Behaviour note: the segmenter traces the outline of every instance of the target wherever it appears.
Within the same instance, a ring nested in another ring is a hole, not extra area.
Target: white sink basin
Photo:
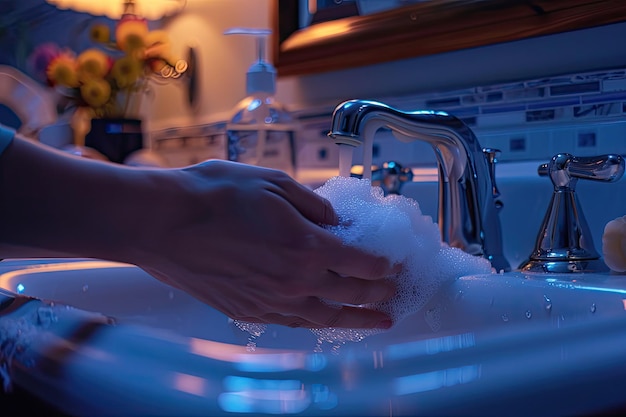
[[[272,326],[257,339],[240,330],[222,314],[179,291],[162,284],[134,266],[90,260],[77,260],[65,263],[10,263],[3,265],[0,286],[13,292],[56,301],[53,306],[37,300],[2,316],[0,320],[21,320],[46,313],[46,325],[39,323],[40,335],[33,338],[28,348],[37,355],[33,366],[15,365],[14,381],[73,415],[164,415],[292,414],[305,415],[587,415],[626,407],[623,395],[626,385],[626,276],[593,274],[572,276],[523,275],[519,272],[465,277],[442,289],[421,311],[397,324],[392,330],[335,348],[324,344],[319,352],[316,338],[309,330]],[[98,312],[114,318],[117,325],[108,324],[101,316],[83,311]],[[75,306],[78,310],[65,308],[64,304]]]
[[[84,260],[17,260],[0,262],[0,366],[7,347],[22,346],[13,357],[13,381],[69,414],[97,416],[122,415],[165,416],[255,414],[342,415],[466,415],[523,416],[584,415],[626,410],[626,274],[576,274],[556,275],[511,273],[462,277],[441,289],[421,310],[397,324],[390,330],[344,346],[319,345],[316,335],[307,330],[270,325],[262,336],[256,338],[241,330],[224,315],[176,289],[166,286],[132,265]],[[514,270],[531,252],[553,189],[549,179],[536,176],[537,162],[498,165],[498,185],[501,191],[504,252]],[[578,193],[597,248],[600,252],[602,231],[607,222],[626,213],[626,181],[611,184],[579,182]],[[436,214],[437,184],[429,179],[404,185],[403,194],[418,199],[425,214]],[[24,305],[24,296],[37,297]]]

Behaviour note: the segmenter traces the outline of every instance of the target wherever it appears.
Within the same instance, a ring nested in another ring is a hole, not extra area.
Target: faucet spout
[[[461,120],[445,112],[424,110],[408,112],[399,110],[375,101],[361,100],[351,100],[339,104],[334,111],[329,136],[338,144],[356,147],[364,144],[364,178],[371,178],[371,167],[374,134],[382,127],[391,128],[396,138],[404,142],[423,141],[431,144],[437,160],[439,184],[438,190],[438,223],[443,241],[473,255],[482,256],[489,260],[497,271],[510,271],[510,266],[503,254],[501,229],[499,217],[495,181],[489,162],[472,130]]]

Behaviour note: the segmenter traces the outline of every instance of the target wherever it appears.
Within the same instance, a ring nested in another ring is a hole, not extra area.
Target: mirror
[[[274,0],[273,32],[274,42],[274,64],[280,76],[302,75],[332,71],[397,60],[441,53],[604,25],[626,21],[626,2],[619,0],[433,0],[407,4],[400,7],[367,14],[344,17],[313,23],[301,29],[299,24],[307,1],[289,0]],[[361,0],[353,0],[358,4]]]

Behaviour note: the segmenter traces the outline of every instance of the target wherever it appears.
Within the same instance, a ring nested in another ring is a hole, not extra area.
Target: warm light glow
[[[174,379],[173,383],[175,388],[180,391],[186,392],[193,395],[202,396],[206,395],[207,391],[207,384],[205,379],[193,375],[181,373],[176,372],[174,375]]]
[[[54,5],[60,9],[71,9],[79,12],[83,12],[98,16],[106,16],[113,19],[119,19],[124,13],[126,8],[130,3],[134,8],[134,13],[147,19],[155,20],[174,14],[182,9],[185,4],[185,0],[85,0],[45,0],[49,3]]]
[[[345,19],[340,19],[333,21],[324,22],[324,24],[314,25],[310,26],[305,32],[301,32],[299,36],[295,39],[291,37],[284,41],[283,46],[284,48],[289,49],[293,43],[298,44],[302,42],[305,43],[309,41],[318,41],[330,38],[334,38],[341,35],[349,33],[352,28],[351,23],[351,19],[347,18]]]
[[[37,273],[44,273],[64,271],[70,271],[105,268],[135,268],[135,266],[130,264],[104,261],[83,261],[79,262],[62,262],[51,264],[34,264],[21,269],[0,274],[0,288],[4,288],[12,291],[15,287],[18,293],[23,293],[25,289],[24,285],[19,282],[22,276]]]
[[[292,370],[303,369],[314,371],[318,371],[322,369],[326,366],[326,360],[322,355],[310,354],[306,352],[272,349],[267,349],[257,348],[253,353],[249,352],[245,346],[234,345],[230,344],[195,338],[189,338],[189,349],[191,353],[213,359],[233,363],[238,370],[249,372],[280,372]]]

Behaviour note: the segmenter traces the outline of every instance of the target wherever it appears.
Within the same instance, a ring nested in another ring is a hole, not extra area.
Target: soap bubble
[[[470,255],[441,241],[439,229],[430,216],[423,215],[419,205],[415,200],[399,195],[384,196],[381,187],[372,187],[370,180],[347,177],[333,177],[314,192],[330,201],[339,217],[339,225],[326,227],[346,244],[359,248],[371,253],[387,257],[394,264],[399,263],[403,265],[402,271],[388,278],[396,283],[397,293],[391,300],[363,306],[387,313],[395,323],[423,308],[426,304],[444,284],[464,275],[492,273],[492,266],[486,259]],[[328,329],[312,329],[319,339],[334,344],[350,341],[357,342],[368,336],[383,331],[378,329],[353,329],[332,328]]]
[[[402,271],[386,279],[394,281],[397,291],[396,295],[388,301],[369,304],[362,306],[387,313],[396,324],[406,317],[421,310],[443,285],[464,275],[492,273],[492,266],[486,259],[468,254],[441,241],[439,229],[430,216],[423,215],[417,201],[400,195],[385,196],[380,187],[372,187],[370,180],[347,177],[333,177],[314,192],[331,202],[339,218],[339,225],[325,227],[342,239],[343,243],[387,258],[393,264],[402,264]],[[323,328],[310,330],[317,336],[316,352],[322,352],[321,344],[325,342],[333,345],[333,352],[337,353],[340,346],[348,342],[359,342],[367,337],[385,331],[380,329]],[[265,333],[266,325],[234,320],[235,325],[250,334],[248,348],[253,350],[256,345],[255,339]],[[440,328],[440,312],[438,307],[424,312],[422,318],[435,331]],[[332,305],[337,304],[329,300],[322,300]]]

